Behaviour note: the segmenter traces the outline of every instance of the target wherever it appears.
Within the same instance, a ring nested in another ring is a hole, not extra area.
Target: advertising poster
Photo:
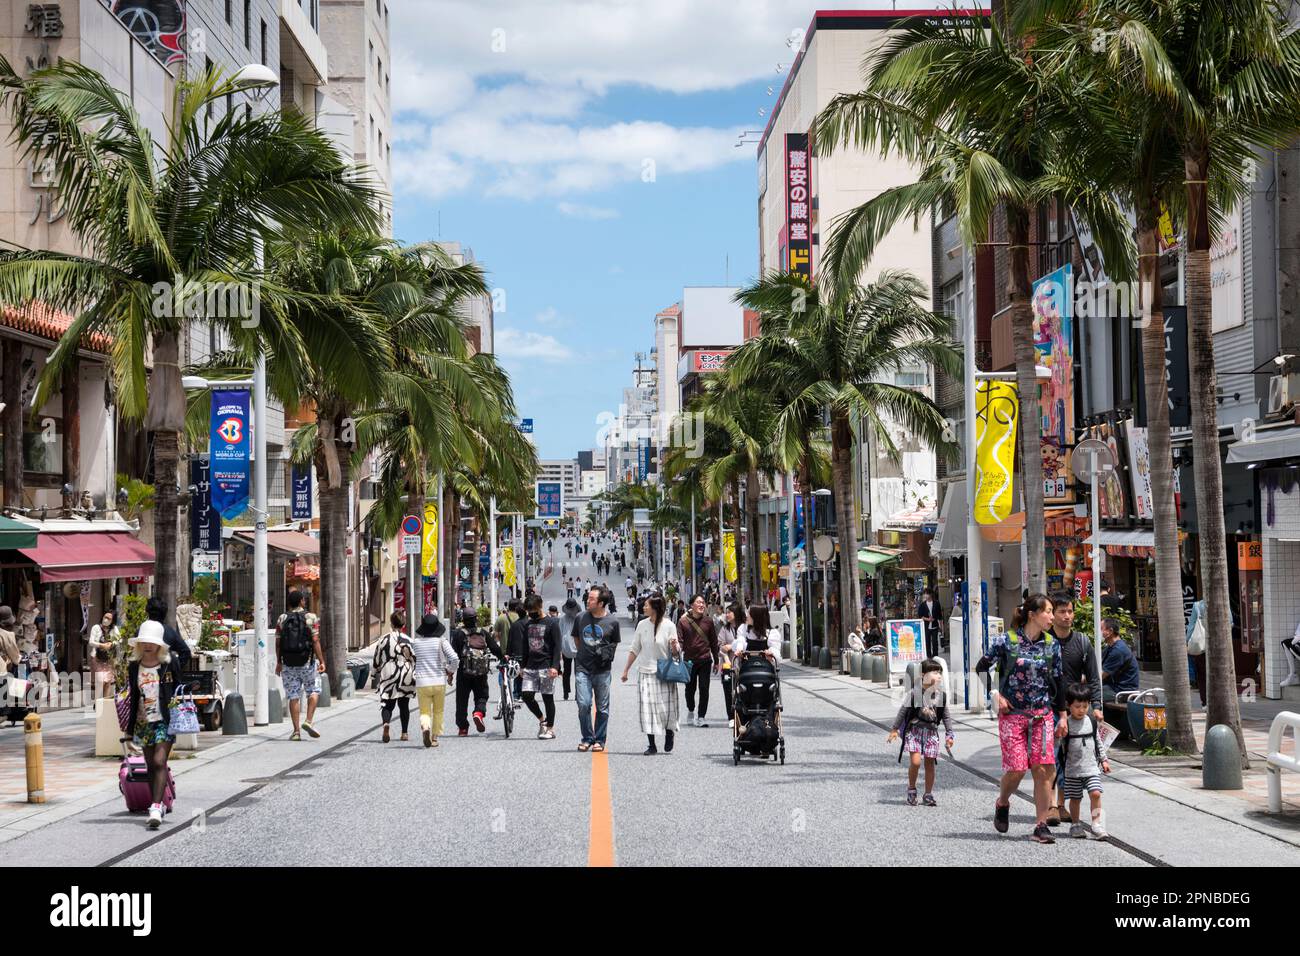
[[[421,550],[422,558],[422,577],[436,577],[438,565],[437,560],[438,522],[437,505],[426,501],[424,514],[423,535]]]
[[[223,519],[230,520],[242,514],[247,508],[250,491],[250,393],[247,389],[233,390],[214,389],[211,393],[210,438],[210,461],[211,503]]]
[[[974,513],[978,524],[998,524],[1010,515],[1013,505],[1013,480],[1019,407],[1017,387],[1014,382],[984,381],[979,384],[977,397],[976,490]]]
[[[786,271],[811,278],[811,191],[808,137],[806,133],[785,135],[786,161],[786,220],[787,256]]]
[[[1072,377],[1073,348],[1072,283],[1071,267],[1067,264],[1034,282],[1031,302],[1037,363],[1050,369],[1050,378],[1039,383],[1039,408],[1041,416],[1042,463],[1045,500],[1059,502],[1072,501],[1069,450],[1074,441]]]
[[[1134,508],[1138,520],[1154,520],[1154,513],[1150,471],[1150,453],[1147,429],[1128,422],[1126,427],[1128,451]]]
[[[291,520],[310,520],[312,516],[312,466],[310,462],[292,464],[291,477],[292,488],[291,515]]]
[[[221,533],[221,516],[212,504],[209,465],[207,458],[195,458],[190,461],[189,482],[198,492],[192,497],[189,512],[190,516],[191,552],[218,553],[222,550]]]
[[[924,622],[919,619],[892,619],[885,622],[885,633],[890,673],[903,673],[909,663],[922,661],[925,655],[924,640]]]
[[[737,564],[736,559],[735,536],[734,532],[725,532],[723,538],[723,563],[725,580],[730,583],[734,583],[737,579]]]

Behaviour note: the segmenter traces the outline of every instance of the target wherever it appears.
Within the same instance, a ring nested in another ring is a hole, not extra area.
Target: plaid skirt
[[[669,731],[675,732],[679,730],[679,698],[676,684],[660,680],[655,673],[639,672],[638,679],[639,713],[642,733],[653,735],[662,735]]]

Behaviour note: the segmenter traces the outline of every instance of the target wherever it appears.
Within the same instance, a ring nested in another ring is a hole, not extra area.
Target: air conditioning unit
[[[1275,375],[1270,377],[1269,384],[1267,411],[1270,415],[1284,413],[1292,403],[1290,376],[1284,375]]]
[[[995,560],[990,563],[990,571],[989,573],[990,579],[1000,581],[1002,577],[1002,562]]]

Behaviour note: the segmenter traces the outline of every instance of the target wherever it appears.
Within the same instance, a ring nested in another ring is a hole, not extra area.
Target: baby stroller
[[[782,733],[782,709],[779,678],[774,663],[760,654],[749,653],[742,658],[737,678],[733,722],[733,763],[738,765],[743,754],[779,759],[782,766],[785,761],[785,742]]]

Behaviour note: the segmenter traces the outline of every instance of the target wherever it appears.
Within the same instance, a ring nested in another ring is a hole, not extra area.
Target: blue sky
[[[408,0],[393,5],[394,175],[395,235],[400,241],[457,240],[471,248],[506,302],[496,316],[497,352],[512,375],[522,416],[535,419],[535,440],[542,458],[570,457],[595,445],[598,414],[616,411],[637,352],[652,348],[654,314],[680,299],[683,286],[724,284],[728,256],[732,284],[744,284],[758,270],[755,147],[733,148],[740,131],[766,125],[758,110],[772,106],[785,76],[775,68],[794,59],[789,37],[801,37],[818,5],[804,0],[655,0]]]

